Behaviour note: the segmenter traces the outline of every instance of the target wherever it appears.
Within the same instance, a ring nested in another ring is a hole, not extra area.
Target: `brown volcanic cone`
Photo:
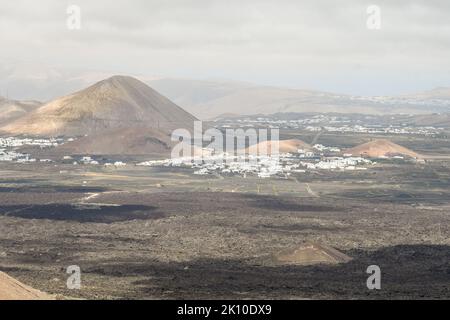
[[[52,101],[40,107],[36,110],[1,128],[0,130],[10,134],[25,134],[41,136],[55,136],[59,135],[74,136],[94,133],[108,129],[114,129],[137,126],[158,129],[164,131],[170,131],[177,128],[191,127],[195,117],[188,113],[160,94],[139,80],[125,76],[115,76],[99,82],[88,88],[73,94]]]
[[[396,155],[412,157],[413,158],[422,158],[419,154],[411,150],[385,139],[380,139],[378,140],[374,140],[346,150],[345,153],[351,154],[354,156],[362,156],[375,158],[384,157],[396,156]]]
[[[311,146],[303,141],[296,139],[291,139],[289,140],[272,141],[270,140],[261,142],[255,145],[250,146],[246,150],[247,153],[256,155],[259,154],[265,154],[267,151],[267,154],[271,154],[271,150],[272,146],[276,149],[277,148],[276,143],[278,143],[279,153],[294,153],[298,151],[298,149],[309,150],[311,149]]]

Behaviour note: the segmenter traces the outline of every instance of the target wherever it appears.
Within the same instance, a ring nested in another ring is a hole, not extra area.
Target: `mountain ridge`
[[[415,94],[388,96],[360,96],[345,94],[340,94],[315,90],[309,90],[243,83],[225,82],[179,79],[157,79],[149,82],[152,86],[177,103],[181,103],[189,112],[202,119],[214,119],[222,114],[231,113],[242,115],[271,114],[282,112],[322,112],[377,114],[393,114],[398,113],[425,114],[435,112],[450,112],[450,88],[443,87]]]

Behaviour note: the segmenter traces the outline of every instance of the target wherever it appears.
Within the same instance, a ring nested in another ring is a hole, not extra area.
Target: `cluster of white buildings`
[[[426,135],[435,135],[441,133],[443,129],[442,128],[428,127],[396,127],[392,126],[386,127],[368,127],[360,125],[344,125],[342,126],[308,126],[304,129],[307,131],[316,132],[324,130],[331,132],[359,133],[378,134],[403,134]]]
[[[367,159],[360,157],[334,157],[319,161],[318,163],[305,162],[301,162],[300,165],[307,168],[313,170],[339,170],[343,171],[362,170],[367,170],[367,166],[360,166],[363,165],[371,165],[375,164],[375,163]]]
[[[422,106],[431,107],[429,106],[438,107],[450,107],[450,99],[433,98],[429,98],[407,97],[408,96],[401,97],[379,96],[367,97],[355,96],[351,96],[349,100],[358,101],[373,102],[388,105],[394,106],[405,105]]]
[[[312,147],[320,152],[340,153],[341,151],[341,149],[336,147],[329,147],[319,144],[317,144]]]
[[[320,114],[321,115],[315,115],[310,118],[296,119],[285,120],[283,119],[276,119],[265,117],[251,118],[237,119],[233,119],[225,120],[225,122],[244,124],[271,124],[276,126],[293,125],[306,125],[310,124],[331,123],[348,123],[352,121],[342,117],[332,116]]]
[[[369,117],[364,120],[352,120],[343,116],[316,115],[309,118],[288,120],[259,117],[255,119],[250,118],[227,120],[224,121],[233,124],[238,124],[245,127],[258,125],[262,125],[274,128],[299,129],[314,132],[319,132],[323,130],[331,132],[356,133],[379,134],[402,134],[425,135],[436,135],[442,133],[444,129],[431,126],[415,127],[406,125],[408,124],[379,126],[364,122],[374,120]],[[222,128],[232,127],[229,125],[221,125]]]
[[[199,157],[187,157],[171,159],[150,161],[139,163],[140,166],[173,167],[182,167],[194,169],[193,175],[205,175],[217,173],[227,175],[238,175],[246,177],[249,174],[253,174],[263,178],[286,173],[283,164],[283,158],[287,156],[285,154],[273,157],[269,156],[244,155],[240,156],[231,156],[225,153],[222,154]]]
[[[15,148],[26,146],[38,146],[41,148],[48,148],[55,147],[65,142],[61,139],[57,139],[53,138],[45,139],[20,138],[14,137],[0,137],[0,161],[12,162],[23,163],[32,163],[39,161],[36,159],[31,157],[30,155],[21,153],[16,151]],[[38,162],[52,162],[50,159],[42,159]]]
[[[100,161],[94,159],[90,156],[84,156],[77,161],[73,161],[72,164],[75,165],[80,165],[78,164],[87,165],[101,165]],[[127,165],[127,164],[121,161],[117,161],[113,162],[106,162],[102,164],[106,167],[122,167]],[[64,155],[63,160],[68,160],[72,161],[74,157],[69,156],[65,156]]]
[[[30,155],[17,152],[13,150],[0,149],[0,162],[7,162],[28,163],[34,163],[38,161],[37,159],[30,157]],[[39,161],[42,162],[49,162],[52,160],[47,159],[43,159]]]
[[[38,146],[42,148],[46,148],[55,147],[63,143],[64,143],[63,139],[50,138],[48,139],[41,139],[23,138],[11,137],[1,138],[0,136],[0,148],[4,148],[19,147],[27,145],[32,146]]]
[[[5,149],[0,149],[0,161],[15,161],[18,159],[23,157],[24,155],[20,153],[13,151],[8,151]]]
[[[346,156],[342,157],[327,157],[319,156],[310,151],[299,150],[296,154],[286,153],[273,156],[267,155],[262,156],[252,155],[243,155],[239,156],[229,155],[225,153],[200,157],[186,157],[170,159],[149,161],[139,163],[140,166],[163,167],[178,167],[191,168],[194,170],[193,174],[198,175],[220,174],[223,175],[237,175],[245,177],[252,175],[262,178],[268,178],[274,176],[287,177],[294,173],[303,173],[314,170],[337,170],[341,171],[352,170],[366,170],[368,165],[374,164],[372,161],[359,157]],[[322,146],[324,150],[334,149]]]
[[[126,163],[125,163],[121,161],[117,161],[113,163],[108,162],[104,164],[107,167],[122,167],[126,166]]]
[[[87,165],[99,165],[99,162],[93,159],[89,156],[85,156],[80,159],[80,161],[81,163]],[[76,164],[75,161],[74,164]]]

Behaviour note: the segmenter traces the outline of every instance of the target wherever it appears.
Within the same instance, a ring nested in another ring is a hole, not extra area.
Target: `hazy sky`
[[[450,0],[373,1],[355,0],[316,0],[312,1],[290,0],[219,0],[70,0],[0,0],[0,96],[6,89],[17,98],[48,97],[77,86],[81,80],[89,82],[110,74],[130,74],[149,78],[153,76],[202,79],[215,78],[247,81],[256,83],[366,95],[398,94],[429,89],[438,86],[450,86]],[[71,30],[67,27],[68,5],[78,5],[81,9],[81,30]],[[378,5],[381,10],[381,29],[369,30],[366,23],[369,16],[366,11],[369,5]]]

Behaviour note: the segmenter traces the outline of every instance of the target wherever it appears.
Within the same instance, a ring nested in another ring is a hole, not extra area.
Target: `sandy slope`
[[[374,140],[346,150],[345,153],[351,154],[355,156],[363,156],[376,158],[381,157],[399,155],[408,156],[414,158],[422,158],[419,154],[411,150],[385,139],[381,139],[377,140]]]
[[[0,300],[53,300],[54,298],[52,296],[32,288],[22,283],[2,272],[0,272]]]
[[[169,134],[156,129],[141,127],[132,127],[127,128],[110,129],[94,135],[81,138],[72,142],[67,143],[55,149],[56,153],[73,154],[108,155],[133,155],[154,154],[169,155],[172,145]]]
[[[259,154],[263,153],[272,154],[272,147],[276,151],[278,147],[280,153],[291,153],[296,152],[300,149],[308,150],[312,148],[310,145],[300,140],[296,139],[292,139],[288,140],[272,141],[267,141],[261,142],[255,145],[253,145],[245,150],[250,154]]]

